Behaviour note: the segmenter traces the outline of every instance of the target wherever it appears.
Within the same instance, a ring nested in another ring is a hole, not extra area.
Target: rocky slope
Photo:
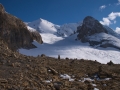
[[[40,43],[42,43],[42,39],[40,35],[37,34],[38,39],[37,37],[36,39],[36,35],[35,37],[36,34],[31,33],[27,28],[26,26],[21,20],[14,16],[6,12],[2,4],[0,4],[0,38],[1,36],[4,40],[5,41],[8,43],[9,47],[10,48],[14,49],[17,48],[15,49],[20,48],[31,48],[35,47],[32,43],[34,39]]]
[[[44,54],[37,57],[28,56],[22,55],[17,52],[14,52],[7,48],[7,44],[0,38],[0,90],[97,90],[95,89],[104,90],[118,90],[120,89],[119,84],[120,86],[120,76],[119,69],[120,71],[120,66],[119,64],[115,64],[111,62],[110,62],[107,64],[102,64],[96,61],[87,60],[79,59],[81,60],[74,59],[70,59],[68,58],[64,59],[60,59],[60,56],[58,56],[58,59],[53,58],[45,56]]]

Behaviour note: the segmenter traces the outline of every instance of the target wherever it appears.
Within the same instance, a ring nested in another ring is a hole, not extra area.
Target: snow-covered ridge
[[[42,37],[42,38],[44,42],[44,43],[51,44],[52,44],[58,41],[62,40],[66,37],[67,37],[76,33],[77,29],[78,26],[83,24],[80,23],[82,22],[74,23],[70,23],[59,26],[61,25],[58,25],[54,24],[48,21],[41,18],[32,22],[27,22],[29,23],[25,22],[25,23],[27,26],[28,30],[32,32],[36,30],[39,32]]]
[[[108,32],[108,34],[110,34],[118,38],[120,37],[118,33],[111,29],[110,27],[103,25],[103,26]]]
[[[59,29],[58,28],[58,33],[60,36],[67,37],[71,35],[76,33],[77,29],[77,27],[81,25],[81,23],[69,23],[67,24],[61,25]]]
[[[28,30],[31,32],[35,32],[37,30],[33,28],[32,28],[29,26],[27,26]]]
[[[32,28],[36,29],[38,32],[43,33],[53,33],[57,32],[57,30],[54,25],[53,23],[49,22],[46,20],[39,18],[41,19],[31,22],[30,21],[27,25]],[[58,27],[59,27],[59,26],[58,25]]]
[[[40,18],[40,19],[37,20],[32,22],[27,23],[27,26],[31,27],[32,30],[32,28],[37,30],[38,32],[43,33],[49,33],[54,34],[58,36],[67,37],[73,34],[77,31],[77,27],[82,24],[80,22],[78,23],[70,23],[62,25],[57,25],[50,22],[46,20]]]
[[[96,41],[96,42],[101,42],[102,40],[103,42],[101,43],[102,46],[103,44],[110,44],[116,47],[120,48],[120,39],[118,39],[117,37],[112,36],[111,34],[106,34],[106,33],[98,33],[98,34],[95,34],[91,36],[88,36],[88,37],[90,41]],[[104,41],[103,41],[104,40]]]

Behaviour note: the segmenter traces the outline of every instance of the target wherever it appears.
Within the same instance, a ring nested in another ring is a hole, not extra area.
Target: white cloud
[[[110,20],[115,20],[117,18],[115,17],[120,17],[120,12],[114,12],[116,13],[113,12],[108,15],[108,16]]]
[[[100,21],[101,24],[109,26],[111,23],[111,21],[107,18],[103,18],[103,21]]]
[[[119,2],[115,5],[120,5],[120,0],[117,1]]]
[[[109,6],[120,5],[120,0],[117,0],[117,2],[113,4],[108,4]]]
[[[102,10],[106,8],[106,5],[102,5],[101,7],[100,5],[100,10]]]
[[[116,27],[115,33],[116,31],[119,35],[120,33],[120,27]]]
[[[120,12],[113,12],[109,14],[108,17],[102,19],[104,20],[100,21],[101,24],[109,26],[111,24],[115,23],[114,24],[116,23],[116,20],[114,20],[118,17],[120,17]],[[112,23],[112,22],[113,22],[114,23]]]

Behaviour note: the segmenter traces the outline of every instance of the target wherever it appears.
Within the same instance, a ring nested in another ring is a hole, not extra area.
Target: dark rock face
[[[92,34],[104,32],[107,33],[107,31],[99,22],[99,21],[90,16],[89,16],[85,17],[85,19],[83,21],[83,25],[82,26],[77,28],[79,30],[77,30],[79,34],[78,35],[78,39],[79,39],[84,42],[85,39],[83,39],[87,36],[94,35]]]
[[[8,44],[10,49],[11,48],[13,49],[17,48],[15,49],[22,48],[35,48],[35,47],[32,43],[34,39],[36,39],[34,34],[29,31],[24,23],[19,19],[14,16],[11,16],[13,15],[7,13],[6,11],[5,13],[5,10],[2,4],[0,4],[0,37],[4,39],[4,42],[5,40]],[[42,42],[42,40],[40,35],[38,35],[39,37],[39,43],[43,43]],[[37,39],[36,42],[38,39],[37,37]],[[41,42],[40,41],[41,39]]]
[[[35,40],[39,43],[42,44],[43,43],[42,38],[38,31],[33,31],[35,32],[31,32],[31,34],[34,40]]]

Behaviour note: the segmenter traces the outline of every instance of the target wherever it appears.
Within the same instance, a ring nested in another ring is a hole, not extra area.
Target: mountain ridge
[[[30,22],[26,25],[32,28],[37,30],[38,32],[43,33],[47,33],[58,34],[59,36],[66,37],[70,36],[72,33],[73,35],[75,31],[76,33],[77,27],[78,25],[79,27],[80,23],[70,23],[61,25],[57,25],[50,22],[46,20],[39,18],[41,19],[36,20],[32,22]]]
[[[117,36],[117,32],[116,34],[112,29],[106,27],[106,28],[97,21],[98,24],[96,24],[101,26],[99,27],[103,29],[103,30],[99,32],[100,31],[94,32],[92,33],[94,34],[89,34],[85,36],[86,40],[85,43],[81,42],[81,40],[76,36],[81,32],[79,32],[83,24],[81,22],[78,27],[76,25],[76,31],[75,33],[72,29],[73,33],[69,32],[69,29],[67,29],[68,31],[71,35],[67,34],[66,38],[63,34],[63,36],[56,33],[48,33],[42,32],[40,33],[42,37],[44,42],[43,45],[39,45],[38,43],[34,42],[33,45],[34,43],[37,47],[38,48],[34,49],[28,51],[24,49],[19,49],[20,53],[27,55],[37,56],[37,55],[45,53],[43,54],[45,54],[52,57],[56,57],[56,59],[58,55],[61,55],[61,58],[67,58],[65,57],[74,58],[82,59],[82,58],[86,59],[97,60],[102,63],[105,63],[109,61],[109,60],[113,60],[114,63],[120,63],[119,59],[120,59],[119,55],[120,53],[119,48],[120,50],[120,43],[119,36]],[[96,19],[92,20],[96,22]],[[65,23],[65,27],[67,27],[66,25]],[[88,29],[89,31],[89,27],[87,27]],[[97,29],[97,27],[94,28]],[[83,29],[82,29],[83,31],[85,30]],[[62,30],[64,31],[63,33],[66,31]],[[115,35],[112,35],[113,34]],[[35,53],[32,53],[33,52]]]

